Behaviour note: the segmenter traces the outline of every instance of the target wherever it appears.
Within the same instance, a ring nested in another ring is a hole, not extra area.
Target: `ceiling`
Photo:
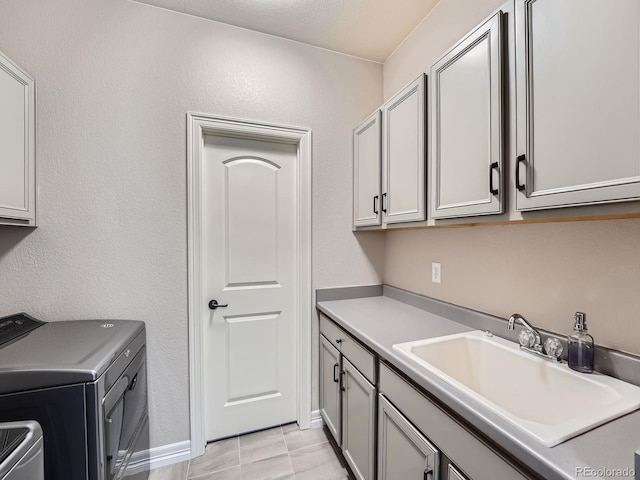
[[[282,37],[378,62],[384,62],[402,41],[440,0],[134,0],[139,2],[164,8]]]

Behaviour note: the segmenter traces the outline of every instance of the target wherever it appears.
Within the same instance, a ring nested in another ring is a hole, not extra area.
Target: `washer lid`
[[[96,381],[109,366],[144,329],[144,323],[140,321],[114,320],[78,320],[72,321],[48,322],[28,334],[0,347],[0,394],[50,387]]]

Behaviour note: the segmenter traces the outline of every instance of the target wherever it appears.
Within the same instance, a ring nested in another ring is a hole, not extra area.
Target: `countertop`
[[[386,296],[375,296],[364,298],[324,301],[317,302],[317,308],[376,353],[381,359],[391,364],[420,387],[445,405],[483,435],[508,452],[531,470],[548,479],[603,478],[633,478],[633,475],[625,477],[614,470],[621,469],[632,473],[634,466],[634,453],[640,444],[640,411],[634,412],[589,431],[554,447],[544,447],[534,439],[471,398],[392,349],[392,344],[474,330],[474,328]]]

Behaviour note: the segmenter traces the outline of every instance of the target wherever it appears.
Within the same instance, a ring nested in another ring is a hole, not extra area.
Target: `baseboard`
[[[135,474],[145,470],[148,466],[151,470],[156,468],[190,460],[191,454],[190,441],[188,440],[182,442],[156,447],[143,451],[134,453],[127,467],[127,474]]]
[[[324,422],[321,415],[319,410],[315,410],[311,412],[311,417],[310,428],[314,429],[315,428],[321,428],[324,426]]]

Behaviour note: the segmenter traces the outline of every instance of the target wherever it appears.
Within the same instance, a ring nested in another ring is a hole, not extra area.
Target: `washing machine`
[[[0,423],[0,480],[44,480],[44,464],[42,430],[38,422],[33,421]]]
[[[143,322],[126,320],[86,320],[42,322],[26,314],[18,314],[0,319],[0,422],[37,422],[42,433],[45,480],[144,480],[148,478],[149,427],[147,405],[146,348],[146,330]]]

